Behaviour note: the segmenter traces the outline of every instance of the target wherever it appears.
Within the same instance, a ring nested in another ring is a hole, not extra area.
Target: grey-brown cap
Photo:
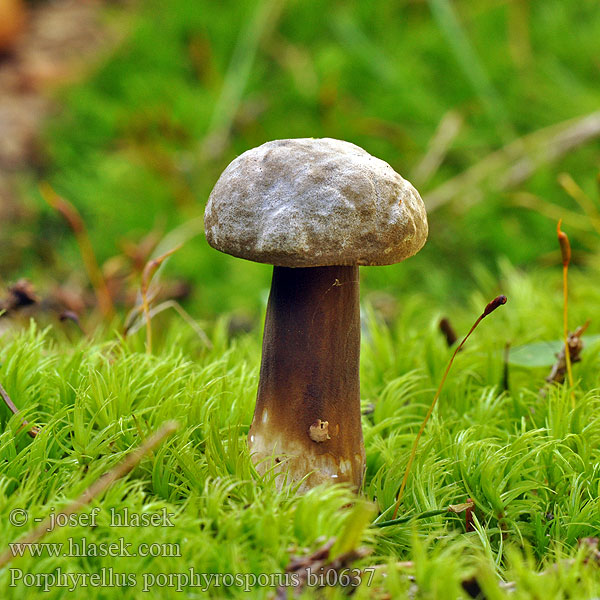
[[[389,164],[368,154],[365,150],[349,142],[326,138],[322,139],[302,138],[271,141],[240,155],[225,169],[211,193],[205,211],[205,234],[210,245],[223,252],[253,261],[288,267],[304,267],[342,265],[387,265],[399,262],[419,251],[426,241],[428,228],[424,203],[415,188],[392,169]]]

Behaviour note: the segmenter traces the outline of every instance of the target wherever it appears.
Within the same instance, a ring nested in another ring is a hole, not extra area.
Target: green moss
[[[253,411],[260,355],[260,332],[228,340],[223,321],[208,331],[214,347],[209,350],[192,330],[173,317],[155,323],[155,355],[143,353],[143,331],[125,340],[98,333],[94,341],[69,342],[59,330],[40,331],[36,326],[4,335],[0,351],[0,380],[26,418],[44,426],[33,441],[19,427],[21,421],[0,404],[0,528],[3,547],[33,527],[33,520],[65,506],[169,418],[179,421],[180,430],[81,513],[99,510],[95,528],[78,524],[57,529],[41,541],[53,543],[129,543],[129,551],[150,543],[166,544],[155,557],[59,556],[19,557],[0,573],[0,590],[7,599],[27,592],[22,582],[11,588],[11,568],[24,573],[125,573],[135,574],[138,587],[118,589],[123,597],[141,597],[144,581],[153,597],[195,597],[200,591],[190,586],[160,588],[162,573],[216,573],[282,574],[292,554],[309,553],[332,536],[338,538],[337,552],[362,544],[372,552],[356,566],[380,565],[370,587],[365,583],[356,591],[357,598],[407,597],[411,582],[395,562],[414,560],[414,581],[423,597],[464,598],[460,583],[475,575],[490,598],[516,597],[500,589],[498,577],[516,584],[518,598],[557,597],[590,597],[600,590],[600,574],[578,547],[578,539],[597,535],[599,527],[600,437],[597,345],[584,350],[581,363],[574,364],[576,409],[572,410],[569,390],[557,387],[543,397],[537,394],[547,370],[511,367],[509,392],[500,391],[503,346],[509,339],[514,345],[561,337],[559,274],[538,273],[528,276],[503,265],[503,289],[510,301],[484,321],[457,360],[421,442],[399,513],[415,516],[472,498],[475,502],[474,531],[465,532],[464,514],[442,514],[377,529],[368,524],[388,518],[414,438],[450,355],[436,326],[441,307],[428,297],[415,295],[402,303],[400,315],[392,327],[383,326],[377,312],[365,305],[361,366],[362,400],[375,410],[362,418],[368,464],[364,493],[359,499],[341,486],[316,489],[301,497],[288,488],[277,492],[272,478],[259,479],[251,464],[245,440]],[[596,313],[600,303],[596,271],[572,275],[572,324]],[[126,509],[131,513],[171,512],[173,526],[111,528],[111,510],[122,515]],[[456,329],[463,333],[493,294],[483,286],[465,305],[449,311]],[[209,597],[243,597],[243,587],[211,587]],[[12,525],[8,516],[15,509],[26,509],[31,520],[24,528]],[[118,590],[86,587],[89,598],[112,597]],[[274,588],[253,588],[252,597],[267,598]],[[67,592],[51,585],[48,598],[62,598]]]

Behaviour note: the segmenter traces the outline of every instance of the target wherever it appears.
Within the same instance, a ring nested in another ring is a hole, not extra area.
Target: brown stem
[[[4,402],[11,412],[15,415],[19,414],[20,412],[6,391],[0,383],[0,396]],[[38,427],[29,425],[28,421],[23,419],[21,424],[25,427],[30,427],[27,431],[27,433],[30,437],[35,438],[39,432]]]
[[[267,459],[273,456],[276,462],[284,460],[291,479],[296,481],[313,472],[300,489],[305,489],[327,481],[346,481],[360,487],[364,469],[364,449],[361,426],[359,378],[360,326],[358,267],[331,266],[327,267],[297,268],[274,267],[270,296],[266,316],[259,387],[253,422],[249,434],[250,449],[261,472],[271,465]]]

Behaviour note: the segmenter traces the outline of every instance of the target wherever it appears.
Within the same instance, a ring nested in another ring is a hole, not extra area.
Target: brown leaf
[[[578,547],[584,548],[585,556],[585,564],[593,563],[597,566],[600,566],[600,539],[597,537],[586,537],[578,540]]]
[[[366,548],[357,548],[344,553],[330,560],[330,552],[336,540],[332,538],[309,556],[292,558],[285,571],[286,574],[294,575],[292,586],[280,585],[277,589],[276,600],[287,600],[289,588],[294,588],[294,596],[300,595],[303,590],[309,583],[309,577],[312,585],[323,588],[328,582],[337,581],[337,577],[343,569],[347,569],[353,562],[368,555],[371,551]],[[349,593],[351,593],[360,582],[359,578],[352,579],[351,575],[346,574],[350,578]]]
[[[585,324],[577,328],[576,331],[569,334],[568,339],[569,352],[571,364],[581,361],[581,355],[584,345],[583,341],[581,337],[589,325],[589,320]],[[567,369],[565,347],[563,346],[561,350],[557,355],[557,361],[552,367],[550,374],[546,377],[546,381],[550,383],[563,383],[565,378],[566,370]]]
[[[8,293],[6,299],[0,302],[0,309],[5,310],[7,314],[13,311],[38,303],[39,299],[35,292],[33,285],[26,279],[21,279],[8,288]]]

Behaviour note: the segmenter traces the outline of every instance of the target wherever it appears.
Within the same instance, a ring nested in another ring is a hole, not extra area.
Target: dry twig
[[[57,522],[57,516],[62,515],[67,517],[78,512],[86,505],[109,489],[114,482],[126,475],[139,464],[143,457],[155,448],[167,437],[176,431],[178,426],[176,422],[169,421],[133,451],[122,461],[111,470],[99,478],[90,486],[75,500],[62,510],[45,519],[35,528],[20,540],[18,544],[31,544],[37,542],[56,527],[62,527]],[[0,569],[4,568],[15,557],[9,548],[0,557]],[[60,520],[66,523],[68,519]]]
[[[346,569],[355,561],[368,555],[371,551],[366,548],[355,548],[332,559],[330,557],[330,552],[336,540],[332,537],[320,548],[310,555],[305,557],[293,558],[285,569],[286,574],[294,575],[294,595],[300,595],[308,582],[309,576],[315,576],[315,582],[327,582],[333,579],[327,575],[332,572],[339,573],[342,569]],[[276,600],[286,600],[288,596],[288,586],[280,585],[275,596]],[[357,577],[351,579],[350,585],[357,586],[361,580]],[[337,577],[332,578],[337,581]]]
[[[40,186],[40,191],[45,201],[63,216],[74,233],[89,279],[94,289],[100,309],[104,318],[111,319],[115,313],[112,299],[102,272],[99,266],[84,222],[80,214],[74,206],[55,192],[49,184],[43,182]]]
[[[559,123],[531,133],[515,140],[498,150],[493,152],[462,173],[448,180],[424,196],[424,200],[429,213],[457,198],[477,198],[476,190],[485,184],[494,191],[505,191],[516,187],[532,175],[540,166],[551,163],[572,150],[600,136],[600,110],[584,116]]]

